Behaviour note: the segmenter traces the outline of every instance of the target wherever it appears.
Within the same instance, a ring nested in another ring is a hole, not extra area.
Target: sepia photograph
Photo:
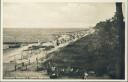
[[[42,0],[3,0],[3,22],[1,34],[2,45],[1,49],[2,53],[1,52],[1,57],[2,65],[1,63],[2,75],[2,79],[5,80],[43,80],[82,80],[86,81],[91,80],[126,80],[127,75],[126,62],[127,62],[126,57],[126,32],[126,18],[127,20],[126,13],[126,2],[86,2],[76,2],[71,1],[59,2]]]

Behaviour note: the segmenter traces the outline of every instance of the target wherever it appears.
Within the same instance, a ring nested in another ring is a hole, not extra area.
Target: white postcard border
[[[0,70],[1,68],[0,72],[1,70],[0,79],[2,81],[74,81],[72,82],[77,81],[89,81],[90,82],[95,81],[102,82],[107,81],[118,82],[116,81],[120,82],[120,81],[124,82],[128,81],[128,76],[126,75],[128,75],[127,71],[128,73],[127,61],[128,63],[128,58],[127,53],[128,55],[127,50],[127,45],[128,47],[127,40],[128,42],[127,38],[128,32],[127,34],[128,30],[128,27],[127,29],[128,23],[126,22],[128,22],[127,18],[128,20],[127,14],[128,16],[127,11],[128,13],[127,9],[128,7],[127,3],[128,4],[127,0],[42,0],[43,1],[41,2],[77,2],[75,3],[80,2],[96,2],[100,3],[101,2],[106,2],[104,3],[108,2],[112,3],[113,2],[124,2],[125,4],[125,18],[126,16],[125,23],[125,80],[119,80],[121,79],[117,80],[108,80],[106,79],[102,80],[104,79],[98,80],[100,79],[96,80],[98,79],[90,80],[75,80],[77,79],[73,80],[47,80],[33,79],[11,79],[13,80],[9,79],[3,79],[3,5],[4,7],[3,2],[7,0],[1,0],[1,33],[0,31],[1,35],[1,42],[0,40],[1,44],[1,48],[0,46],[1,50],[0,48],[1,56],[0,55],[1,60],[0,67],[1,65]],[[36,1],[41,1],[39,0]],[[11,0],[13,1],[15,0]]]

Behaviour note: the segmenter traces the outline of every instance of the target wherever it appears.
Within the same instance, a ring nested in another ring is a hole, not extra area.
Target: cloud
[[[44,27],[42,28],[49,27],[85,27],[94,26],[98,21],[105,20],[110,18],[114,15],[115,9],[115,4],[113,3],[77,3],[8,3],[4,3],[6,4],[4,7],[4,27]]]

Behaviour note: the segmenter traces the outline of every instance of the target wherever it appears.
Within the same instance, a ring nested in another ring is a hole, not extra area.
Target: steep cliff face
[[[124,75],[124,72],[120,72],[121,68],[124,68],[122,64],[124,64],[124,62],[117,62],[120,61],[119,58],[123,58],[120,60],[125,61],[123,60],[124,58],[120,56],[122,55],[117,55],[120,53],[119,46],[119,42],[121,45],[124,43],[120,42],[119,41],[119,37],[118,39],[119,35],[120,37],[118,29],[116,28],[117,24],[116,16],[112,17],[114,18],[108,20],[97,23],[98,24],[94,27],[95,31],[94,33],[86,36],[82,38],[74,43],[72,43],[64,48],[60,49],[57,53],[54,53],[54,55],[50,61],[52,61],[52,64],[58,67],[74,67],[87,70],[94,70],[97,74],[98,75],[102,76],[102,75],[106,74],[110,76],[112,77],[110,78],[121,78],[121,75]],[[118,64],[119,64],[119,66],[115,66]],[[124,51],[124,47],[122,50]],[[117,77],[117,73],[119,74]],[[123,51],[122,53],[124,53]],[[124,25],[124,22],[123,23]],[[119,67],[120,66],[122,67]],[[123,74],[120,74],[121,73]]]
[[[117,3],[116,5],[117,7],[117,11],[114,17],[105,21],[102,21],[96,24],[95,28],[94,26],[95,32],[91,34],[86,36],[75,42],[70,44],[67,46],[61,49],[57,52],[52,55],[55,55],[51,58],[50,62],[51,60],[52,65],[59,67],[73,67],[81,69],[84,69],[88,71],[90,70],[94,70],[95,71],[97,75],[102,76],[105,74],[106,74],[112,78],[115,79],[123,79],[124,77],[124,38],[125,40],[124,35],[125,35],[124,30],[125,26],[123,20],[121,7],[121,3]]]

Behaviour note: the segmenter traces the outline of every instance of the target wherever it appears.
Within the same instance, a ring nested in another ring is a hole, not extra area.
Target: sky
[[[69,2],[42,2],[39,0],[11,0],[13,1],[6,0],[4,1],[3,12],[3,24],[4,28],[57,28],[55,27],[64,28],[86,28],[95,26],[99,21],[103,21],[107,19],[109,19],[114,16],[115,10],[115,3],[88,3],[82,2],[84,3],[76,2],[77,3]]]

